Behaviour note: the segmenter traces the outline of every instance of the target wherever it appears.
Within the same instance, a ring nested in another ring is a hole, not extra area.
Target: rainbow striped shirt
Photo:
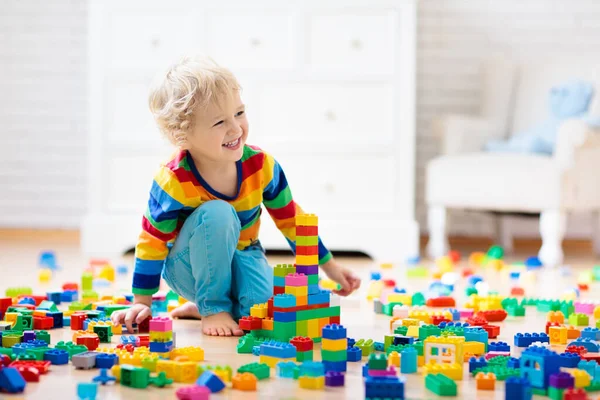
[[[278,228],[285,237],[294,253],[296,235],[295,214],[304,212],[294,201],[282,168],[273,157],[256,147],[245,145],[242,159],[237,162],[238,178],[238,195],[234,197],[226,196],[217,192],[208,185],[199,173],[187,151],[178,151],[170,161],[160,167],[154,178],[146,211],[142,221],[142,229],[135,251],[135,265],[132,290],[134,294],[151,295],[158,291],[163,265],[169,251],[168,243],[173,242],[187,217],[204,202],[217,199],[226,201],[234,207],[240,220],[242,228],[237,248],[243,250],[257,240],[260,226],[261,204],[265,206]],[[323,264],[331,258],[331,254],[319,239],[319,263]]]

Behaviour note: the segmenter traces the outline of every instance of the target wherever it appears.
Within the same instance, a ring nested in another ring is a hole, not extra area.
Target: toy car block
[[[510,352],[510,345],[509,345],[505,342],[490,342],[488,346],[488,350],[490,351],[509,352]]]
[[[243,316],[239,321],[239,328],[246,331],[259,330],[262,328],[262,322],[260,318],[249,316]]]
[[[440,396],[457,396],[457,386],[455,381],[448,377],[440,374],[428,374],[425,379],[425,385],[428,390]]]
[[[247,364],[240,367],[237,371],[239,373],[249,372],[256,376],[258,380],[269,378],[270,374],[270,369],[268,365],[260,363],[255,362],[253,363]]]
[[[514,335],[514,345],[518,347],[527,347],[533,343],[538,341],[544,343],[549,343],[549,338],[547,334],[543,333],[518,333]]]
[[[456,302],[454,298],[453,297],[445,296],[441,296],[436,298],[431,298],[426,301],[426,305],[429,307],[454,307],[456,306]]]
[[[78,369],[90,369],[95,368],[96,364],[96,358],[99,353],[93,352],[85,352],[83,353],[76,354],[71,357],[72,364]]]
[[[476,386],[478,390],[495,390],[496,376],[492,373],[486,373],[480,372],[475,376],[476,382]]]

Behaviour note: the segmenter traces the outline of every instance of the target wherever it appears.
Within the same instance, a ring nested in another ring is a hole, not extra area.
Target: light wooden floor
[[[7,287],[22,286],[32,286],[39,294],[59,287],[64,282],[78,280],[87,261],[79,252],[73,235],[63,234],[43,235],[0,232],[0,296]],[[311,391],[299,388],[296,380],[275,378],[273,369],[271,379],[259,382],[259,391],[255,393],[240,392],[229,389],[210,398],[245,399],[297,399],[310,397],[316,399],[353,399],[364,398],[364,385],[361,376],[361,363],[349,363],[345,387],[320,391]],[[342,303],[342,324],[347,327],[349,336],[355,338],[371,338],[377,341],[383,341],[383,335],[389,331],[389,317],[374,314],[371,305],[366,302],[365,297],[370,272],[380,269],[366,258],[349,258],[341,260],[356,271],[365,281],[357,297],[361,300],[358,307]],[[174,321],[178,346],[198,345],[205,349],[206,363],[219,365],[228,364],[235,369],[244,364],[257,361],[257,357],[249,355],[238,355],[235,350],[237,339],[204,337],[201,333],[201,321]],[[98,373],[94,371],[77,371],[70,365],[52,367],[51,372],[42,378],[40,383],[28,385],[24,396],[17,397],[0,394],[0,398],[25,398],[29,399],[76,398],[76,382],[89,381]],[[535,274],[535,279],[525,283],[527,296],[560,297],[565,290],[573,286],[578,273],[593,266],[596,261],[589,251],[571,255],[567,261],[572,265],[572,276],[564,276],[557,270],[544,269]],[[152,399],[173,398],[174,387],[159,389],[153,387],[143,391],[117,386],[100,387],[98,399]],[[527,308],[527,318],[508,320],[501,324],[502,328],[499,339],[512,345],[512,338],[515,332],[542,332],[545,324],[545,316],[536,312],[533,308]],[[37,281],[37,258],[40,250],[51,249],[57,252],[59,262],[63,267],[50,284],[42,286]],[[503,383],[498,383],[496,392],[475,391],[475,381],[465,373],[466,379],[459,384],[459,397],[471,399],[503,399]],[[405,267],[397,265],[394,269],[385,271],[386,276],[396,279],[399,287],[404,287],[410,292],[427,289],[430,279],[405,279]],[[420,374],[407,376],[407,399],[431,399],[437,397],[424,389],[423,378]],[[486,277],[492,288],[504,295],[509,291],[510,283],[506,273],[487,270],[479,272]],[[71,330],[52,330],[53,343],[62,340],[70,340]],[[456,291],[460,305],[464,304],[464,282],[460,282]],[[270,259],[271,263],[292,262],[292,258],[279,257]],[[598,287],[595,283],[589,292],[583,294],[584,298],[592,298]],[[126,279],[117,283],[116,287],[127,288],[130,282]],[[521,260],[534,250],[529,249],[513,260]],[[319,351],[315,351],[315,360],[320,359]],[[115,336],[112,343],[118,343],[119,337]],[[132,259],[125,259],[129,264]],[[122,260],[112,260],[116,263]]]

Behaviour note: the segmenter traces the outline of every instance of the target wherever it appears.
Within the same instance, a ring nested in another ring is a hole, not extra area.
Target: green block
[[[256,340],[251,334],[246,334],[238,339],[238,343],[236,347],[236,349],[238,354],[251,354],[252,352],[252,348],[255,346]]]
[[[82,291],[91,290],[93,289],[93,274],[90,272],[85,272],[82,274],[81,283],[81,289]]]
[[[474,294],[478,294],[478,292],[476,288],[474,287],[467,287],[465,291],[465,294],[467,297],[472,295]]]
[[[440,336],[445,336],[443,337],[452,336],[465,336],[464,329],[463,327],[458,327],[452,326],[450,327],[445,327],[445,328],[441,330],[441,332]]]
[[[82,299],[87,299],[98,300],[99,298],[99,296],[97,292],[93,290],[84,290],[82,293]]]
[[[31,355],[33,355],[37,361],[43,361],[44,359],[44,354],[51,349],[47,348],[36,348],[28,349],[26,350],[26,354]]]
[[[172,290],[170,290],[167,294],[166,296],[166,300],[167,302],[172,301],[178,301],[179,299],[179,295]]]
[[[588,326],[589,324],[589,318],[586,314],[580,313],[574,313],[569,316],[568,320],[570,325],[579,326]]]
[[[298,380],[299,379],[300,371],[300,366],[298,365],[294,368],[293,373],[293,378],[294,380]]]
[[[502,259],[504,255],[504,251],[502,247],[497,245],[493,245],[495,246],[491,246],[485,256],[491,259]]]
[[[547,390],[545,389],[536,388],[532,388],[532,394],[540,396],[547,396]]]
[[[90,319],[96,319],[100,318],[102,313],[100,311],[94,310],[87,310],[86,313],[87,318]],[[128,306],[123,306],[126,307],[130,307]]]
[[[14,361],[37,361],[36,356],[32,354],[18,354],[20,355],[13,354],[10,358]]]
[[[128,305],[124,305],[115,304],[111,305],[106,305],[103,310],[106,316],[109,317],[111,316],[113,312],[121,310],[130,308],[130,306]]]
[[[313,350],[308,350],[310,351],[298,352],[296,354],[296,361],[300,362],[309,361],[313,361]]]
[[[237,371],[239,373],[249,372],[256,376],[258,380],[269,378],[270,374],[270,369],[267,364],[254,362],[254,363],[247,364],[240,367]]]
[[[388,356],[389,356],[390,353],[394,351],[400,354],[402,350],[403,350],[410,347],[415,347],[411,344],[410,344],[402,345],[404,344],[395,345],[391,344],[385,351]]]
[[[315,337],[317,338],[312,338],[314,344],[315,343],[321,343],[322,339],[321,337]]]
[[[513,297],[509,298],[506,298],[501,301],[501,306],[504,310],[508,310],[508,307],[517,306],[519,303],[518,299]]]
[[[520,317],[521,317],[525,316],[526,312],[526,308],[520,305],[516,305],[514,306],[510,306],[505,309],[507,312],[509,316]]]
[[[288,274],[292,274],[296,272],[296,270],[293,264],[279,264],[274,267],[274,276],[279,277],[284,277],[288,275]]]
[[[407,268],[406,274],[407,278],[424,278],[428,276],[428,269],[422,266],[417,266],[415,267],[411,267]]]
[[[33,310],[30,310],[26,308],[18,306],[10,306],[6,311],[6,312],[11,313],[15,312],[24,315],[33,315]]]
[[[21,295],[32,295],[33,293],[32,288],[30,287],[14,287],[10,288],[7,288],[5,292],[6,297],[17,297]]]
[[[87,347],[83,345],[73,345],[67,349],[69,353],[69,357],[71,358],[74,355],[86,352],[88,351]]]
[[[362,351],[363,358],[364,357],[368,357],[374,350],[374,341],[371,339],[359,339],[359,340],[355,342],[355,347],[359,347]]]
[[[308,275],[308,285],[315,285],[319,283],[319,278],[318,274],[313,274],[315,275]]]
[[[42,340],[46,342],[46,343],[50,345],[51,343],[51,336],[48,332],[44,330],[39,330],[41,331],[36,331],[36,340]]]
[[[296,312],[296,321],[302,321],[323,318],[328,318],[338,316],[340,316],[340,306],[335,306],[333,307],[329,307],[310,310],[304,310]]]
[[[99,338],[101,343],[110,343],[111,341],[112,331],[110,326],[98,326],[98,325],[93,327],[93,331],[97,334]]]
[[[321,350],[321,356],[323,361],[347,361],[347,350],[331,351],[325,350]]]
[[[564,394],[565,389],[561,389],[553,387],[549,387],[548,392],[548,396],[549,396],[551,400],[563,400]]]
[[[371,370],[385,370],[387,369],[388,363],[387,357],[385,354],[377,353],[372,353],[369,355],[368,364],[368,369]],[[336,360],[334,361],[338,361],[340,360]]]
[[[22,314],[18,313],[17,312],[16,320],[12,329],[12,330],[17,332],[21,332],[24,330],[23,327],[23,318]],[[4,335],[6,335],[6,331],[5,330]]]
[[[600,281],[600,265],[598,266],[594,266],[592,270],[592,276],[594,281]]]
[[[488,366],[474,370],[471,375],[475,376],[479,372],[484,372],[486,373],[491,372],[495,374],[497,380],[502,381],[506,380],[507,378],[512,376],[516,377],[520,377],[520,369],[509,368],[499,365],[488,365]]]
[[[21,320],[21,326],[22,330],[32,330],[33,328],[33,316],[31,315],[22,315]]]
[[[11,355],[12,357],[13,352],[12,348],[5,348],[0,346],[0,354],[6,355],[10,357]]]
[[[85,309],[86,305],[78,301],[76,301],[71,303],[70,303],[68,308],[69,308],[70,311],[80,311]]]
[[[594,380],[592,380],[590,385],[584,388],[587,392],[595,392],[600,391],[600,381]]]
[[[413,294],[412,299],[412,304],[413,308],[415,306],[424,305],[426,304],[426,300],[424,296],[421,292],[417,292]]]
[[[130,365],[122,365],[120,369],[121,371],[120,383],[125,386],[142,389],[148,387],[150,380],[150,371],[146,369],[142,368],[135,367]]]
[[[439,336],[441,332],[441,330],[438,326],[432,325],[423,325],[419,327],[419,340],[424,340],[429,337],[432,336]]]
[[[562,301],[560,306],[560,310],[563,314],[565,317],[569,318],[571,314],[573,314],[575,311],[573,302],[566,302]]]
[[[561,307],[561,302],[557,300],[552,300],[548,301],[546,300],[542,300],[537,303],[537,310],[540,312],[558,311]]]
[[[383,314],[387,315],[388,316],[392,316],[393,314],[393,309],[396,305],[401,306],[404,304],[400,302],[391,302],[393,303],[384,304],[382,307]]]
[[[417,350],[417,354],[420,356],[423,356],[424,354],[424,349],[423,342],[420,341],[415,343],[414,342],[413,347]]]
[[[406,326],[399,326],[394,330],[394,334],[406,336],[408,329],[408,327]]]
[[[506,367],[511,357],[509,356],[498,356],[493,358],[488,361],[488,366],[491,365],[495,366],[496,365],[504,367]]]
[[[523,298],[521,302],[521,305],[526,306],[537,306],[538,302],[538,299],[534,298]]]
[[[250,332],[250,334],[256,338],[260,338],[263,342],[265,338],[269,339],[273,339],[274,337],[274,331],[270,330],[255,330]]]
[[[47,300],[45,300],[40,303],[40,305],[36,308],[42,310],[47,310],[53,312],[58,312],[59,310],[55,303],[51,301]]]
[[[296,334],[299,336],[301,336],[306,337],[308,334],[308,321],[304,320],[305,321],[297,321],[296,326],[296,330],[297,330]]]
[[[389,335],[385,335],[384,338],[384,351],[388,352],[387,351],[388,347],[394,344],[393,343],[394,336]]]
[[[287,342],[292,337],[296,336],[296,322],[292,321],[293,322],[282,322],[274,321],[273,337],[278,341]]]
[[[297,237],[296,238],[296,245],[299,246],[314,246],[318,245],[318,236],[299,236]]]
[[[457,396],[457,386],[455,381],[442,374],[428,374],[425,379],[425,385],[428,390],[440,396]]]

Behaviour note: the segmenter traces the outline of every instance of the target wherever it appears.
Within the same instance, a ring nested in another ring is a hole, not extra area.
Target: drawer
[[[209,54],[220,64],[233,70],[265,68],[270,69],[280,69],[291,68],[294,63],[294,45],[293,35],[294,25],[292,15],[283,12],[242,13],[234,15],[226,14],[217,14],[207,17],[207,35],[209,39]]]
[[[166,68],[184,55],[201,50],[199,44],[198,27],[200,23],[195,15],[182,8],[170,6],[161,11],[157,10],[151,13],[147,11],[145,15],[138,10],[116,10],[108,16],[108,26],[106,30],[110,36],[106,44],[106,49],[108,56],[107,63],[109,67],[118,68],[141,68],[154,72],[159,68]]]
[[[372,157],[332,157],[328,155],[307,155],[282,152],[274,155],[283,168],[295,200],[300,204],[304,211],[322,216],[338,216],[342,214],[372,214],[393,212],[396,204],[395,187],[397,173],[396,168],[396,163],[392,156]]]
[[[308,26],[309,43],[308,64],[312,70],[346,71],[353,73],[378,74],[392,74],[394,70],[395,44],[397,37],[397,14],[393,11],[383,11],[379,13],[374,13],[370,10],[365,10],[364,14],[356,13],[356,15],[313,15],[309,17]]]
[[[289,142],[313,142],[321,144],[367,143],[372,144],[388,144],[394,140],[394,125],[393,92],[392,87],[384,83],[330,84],[295,84],[265,85],[258,95],[258,104],[249,111],[250,124],[255,124],[251,133],[264,142],[284,141]]]

